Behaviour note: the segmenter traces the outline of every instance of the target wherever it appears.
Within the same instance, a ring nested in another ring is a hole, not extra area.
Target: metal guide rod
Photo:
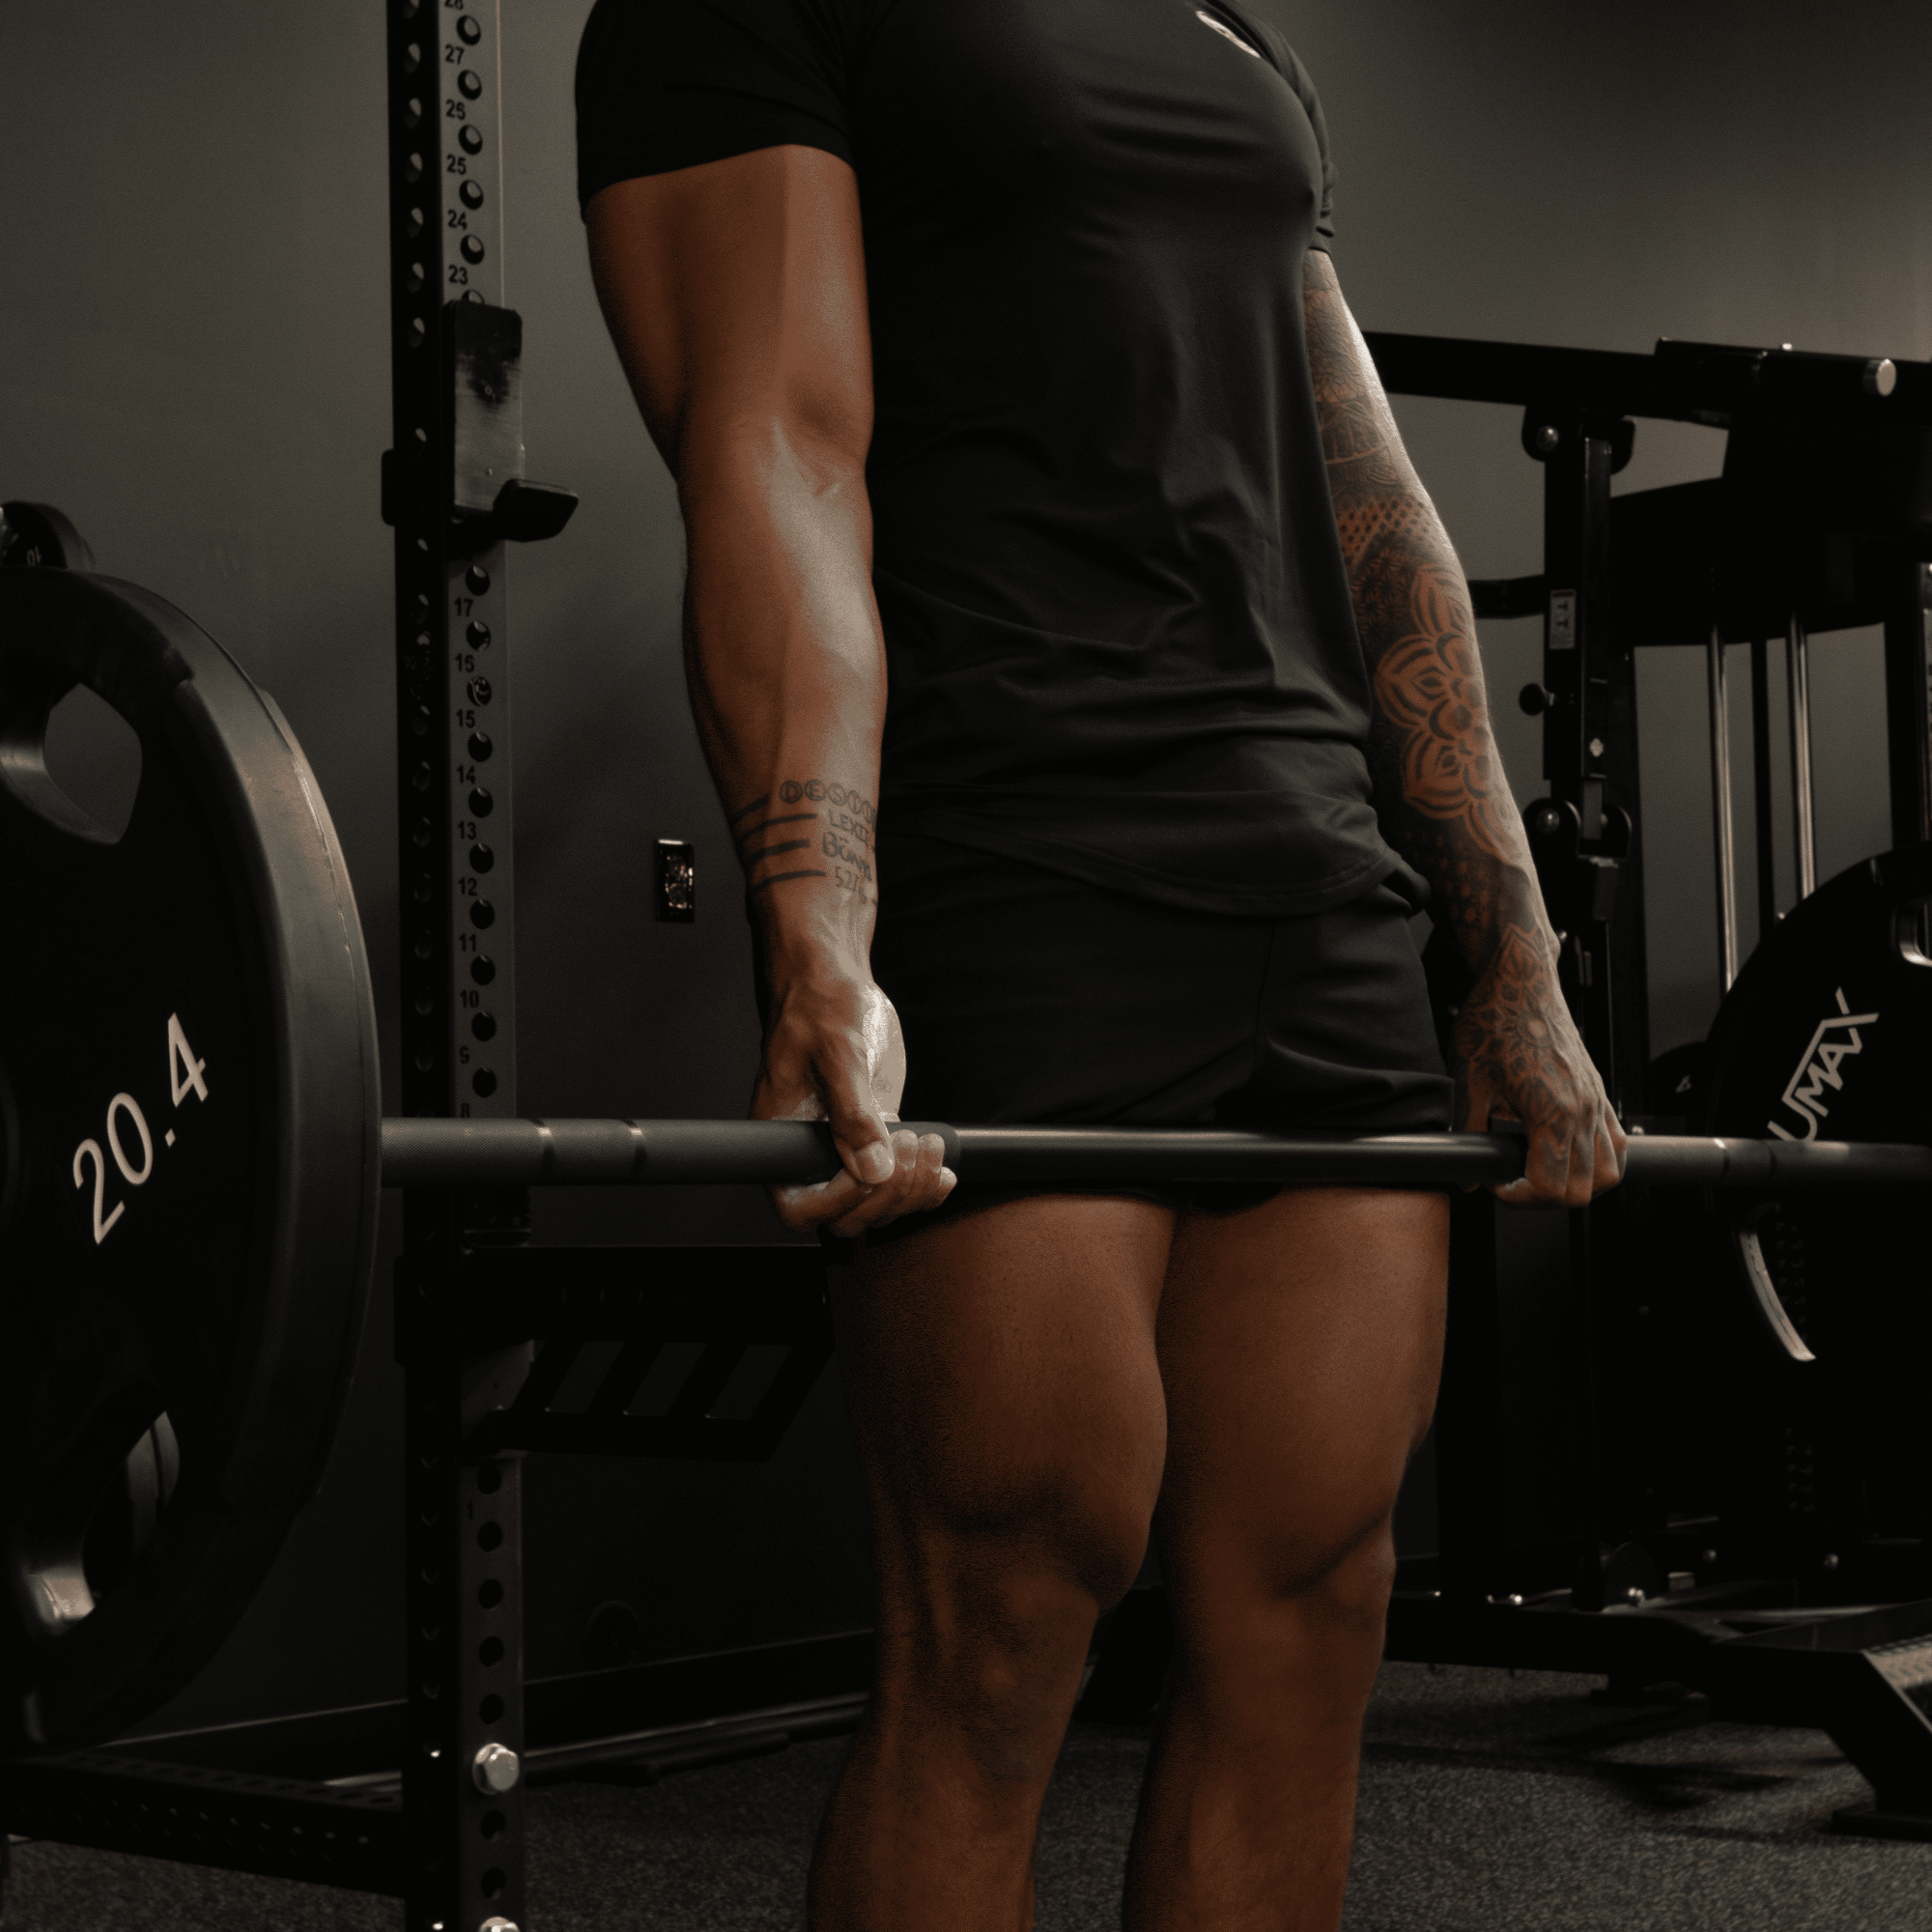
[[[1506,1182],[1523,1173],[1524,1140],[1514,1134],[1281,1135],[1214,1127],[966,1126],[908,1121],[906,1129],[945,1139],[948,1162],[961,1177],[982,1181],[1059,1180],[1314,1181],[1416,1187]],[[391,1186],[803,1183],[828,1179],[838,1167],[828,1127],[818,1122],[763,1121],[477,1120],[409,1118],[383,1122],[383,1180]],[[1747,1186],[1932,1183],[1932,1147],[1655,1136],[1632,1136],[1627,1179],[1648,1184]]]
[[[1711,756],[1718,895],[1719,969],[1722,991],[1728,992],[1736,978],[1739,966],[1729,731],[1724,647],[1720,625],[1713,625],[1707,646]]]
[[[1816,890],[1816,860],[1813,808],[1811,737],[1808,693],[1808,650],[1805,627],[1796,611],[1789,616],[1787,634],[1787,677],[1798,898],[1803,899]]]
[[[1750,678],[1753,812],[1758,940],[1760,944],[1772,934],[1777,923],[1775,848],[1775,818],[1772,770],[1768,642],[1762,636],[1750,641]]]

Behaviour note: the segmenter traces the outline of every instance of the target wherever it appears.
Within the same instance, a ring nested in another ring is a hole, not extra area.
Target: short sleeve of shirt
[[[1218,9],[1239,23],[1259,44],[1263,46],[1306,111],[1318,144],[1321,169],[1321,202],[1311,247],[1328,252],[1334,238],[1332,212],[1336,172],[1325,119],[1316,88],[1305,67],[1278,30],[1244,10],[1238,12],[1225,0],[1217,0]]]
[[[849,0],[597,0],[581,43],[575,82],[580,206],[613,182],[675,170],[781,145],[813,146],[852,162],[845,73]]]

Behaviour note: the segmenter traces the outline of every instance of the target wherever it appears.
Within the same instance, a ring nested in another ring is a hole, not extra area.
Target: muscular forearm
[[[1443,526],[1406,455],[1371,362],[1322,257],[1311,257],[1307,302],[1311,355],[1330,485],[1375,701],[1369,751],[1384,835],[1430,882],[1444,919],[1472,971],[1480,974],[1511,952],[1528,952],[1554,965],[1555,942],[1548,924],[1527,844],[1493,742],[1467,583]]]
[[[894,1009],[870,976],[869,948],[878,895],[872,838],[885,698],[884,654],[870,582],[871,522],[864,475],[873,416],[862,226],[856,175],[845,161],[814,147],[781,146],[607,185],[586,209],[594,278],[611,333],[651,435],[677,482],[690,557],[685,614],[687,674],[696,721],[744,872],[763,972],[763,1046],[752,1104],[756,1118],[827,1119],[844,1170],[826,1181],[774,1192],[788,1226],[828,1226],[840,1236],[939,1204],[952,1183],[939,1137],[889,1133],[905,1081],[904,1048]]]
[[[869,583],[869,518],[861,465],[847,453],[816,444],[797,427],[777,423],[684,440],[678,475],[691,556],[686,604],[686,668],[699,734],[730,828],[771,976],[864,970],[876,900],[872,835],[885,686],[883,655]]]
[[[1337,524],[1372,688],[1371,760],[1381,821],[1389,840],[1431,881],[1437,918],[1456,939],[1472,975],[1450,1041],[1460,1124],[1480,1129],[1500,1117],[1523,1123],[1530,1142],[1523,1179],[1496,1191],[1505,1198],[1584,1203],[1621,1176],[1625,1140],[1559,989],[1557,942],[1547,919],[1525,838],[1492,736],[1467,584],[1439,521],[1406,457],[1365,344],[1348,311],[1325,255],[1309,256],[1306,285],[1309,357]]]
[[[884,701],[884,658],[870,588],[870,516],[863,473],[873,418],[857,183],[846,163],[814,149],[780,148],[609,185],[587,209],[593,274],[613,339],[652,437],[676,478],[688,543],[686,666],[696,724],[742,865],[774,992],[790,973],[865,975],[875,895],[870,835]]]

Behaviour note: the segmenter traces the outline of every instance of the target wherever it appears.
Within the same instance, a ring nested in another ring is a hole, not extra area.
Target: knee
[[[912,1605],[926,1597],[942,1615],[947,1600],[976,1622],[996,1628],[1033,1623],[1053,1604],[1069,1604],[1092,1617],[1111,1609],[1132,1586],[1147,1553],[1159,1473],[1156,1466],[1144,1474],[1129,1470],[1054,1472],[1018,1482],[996,1482],[965,1492],[917,1493],[903,1497],[884,1532],[880,1553],[887,1596]]]
[[[896,1589],[889,1579],[883,1597],[912,1621],[982,1646],[1026,1649],[1053,1643],[1061,1631],[1085,1630],[1124,1597],[1140,1572],[1149,1541],[1149,1513],[1089,1511],[1073,1517],[1063,1511],[1046,1520],[977,1525],[963,1533],[955,1526],[921,1537],[911,1562],[901,1566]]]
[[[951,1740],[988,1794],[1036,1791],[1051,1774],[1090,1649],[1099,1600],[1095,1587],[1122,1595],[1135,1573],[1122,1552],[1102,1563],[1090,1552],[1076,1562],[1064,1548],[993,1538],[923,1552],[928,1560],[909,1587],[882,1589],[873,1722]]]
[[[1391,1520],[1385,1515],[1372,1521],[1269,1541],[1186,1565],[1187,1622],[1197,1625],[1206,1643],[1280,1640],[1379,1647],[1396,1567]]]
[[[1280,1600],[1340,1633],[1350,1631],[1372,1636],[1379,1646],[1386,1610],[1396,1577],[1396,1558],[1391,1518],[1385,1517],[1288,1567],[1276,1585]]]
[[[991,1707],[1036,1698],[1046,1681],[1079,1673],[1096,1618],[1125,1596],[1140,1569],[1148,1546],[1150,1506],[1125,1493],[1113,1499],[1089,1495],[936,1518],[916,1525],[881,1557],[881,1638],[914,1667],[949,1683],[970,1700]]]

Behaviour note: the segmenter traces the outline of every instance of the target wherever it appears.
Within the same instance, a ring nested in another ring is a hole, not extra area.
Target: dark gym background
[[[99,565],[178,601],[279,697],[322,780],[355,875],[380,987],[393,984],[390,546],[376,502],[389,411],[382,20],[374,0],[159,8],[130,0],[0,1],[0,494],[60,504],[92,541]],[[1645,352],[1657,335],[1910,357],[1932,356],[1932,127],[1918,99],[1932,61],[1932,13],[1918,1],[1610,0],[1560,10],[1542,0],[1249,0],[1282,24],[1317,75],[1340,161],[1338,269],[1364,327]],[[504,0],[507,300],[525,314],[528,471],[584,498],[562,539],[514,554],[524,1109],[548,1114],[733,1114],[743,1105],[756,1052],[743,930],[721,824],[685,711],[677,650],[681,537],[671,489],[634,414],[592,303],[572,191],[571,67],[588,0]],[[537,1462],[528,1497],[531,1672],[850,1629],[866,1622],[864,1545],[832,1377],[767,1469]],[[395,1394],[382,1281],[354,1408],[324,1493],[227,1652],[154,1728],[399,1695]],[[1702,653],[1639,661],[1656,1049],[1702,1036],[1718,1000]],[[1406,401],[1403,425],[1473,576],[1540,569],[1540,483],[1509,410]],[[1877,637],[1823,638],[1812,657],[1820,879],[1888,843]],[[592,1192],[539,1202],[546,1239],[764,1241],[780,1233],[755,1195],[693,1191],[691,1197]],[[1535,621],[1489,625],[1485,640],[1500,738],[1519,799],[1539,791],[1537,734],[1514,696],[1539,669]],[[1714,473],[1719,434],[1645,423],[1621,489]],[[696,841],[700,919],[689,928],[650,922],[650,843],[664,835]],[[77,788],[112,781],[110,733],[76,703],[55,746]],[[1746,678],[1734,679],[1742,932],[1755,932]]]

